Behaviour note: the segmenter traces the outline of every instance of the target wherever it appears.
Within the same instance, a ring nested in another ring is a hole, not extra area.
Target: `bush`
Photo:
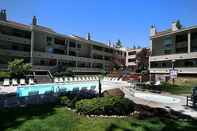
[[[81,90],[77,92],[68,92],[61,94],[64,96],[60,96],[60,104],[67,106],[71,108],[75,108],[75,103],[80,100],[85,99],[91,99],[97,97],[97,93],[93,90],[81,89],[83,90]]]
[[[70,104],[70,99],[66,96],[60,96],[59,99],[60,104],[65,106],[69,106]]]
[[[10,73],[5,71],[0,71],[0,79],[7,78],[11,77],[10,76]]]
[[[120,115],[127,115],[134,111],[135,103],[129,100],[129,99],[118,96],[116,97],[109,96],[107,97],[95,98],[91,99],[87,100],[89,99],[82,100],[77,102],[75,106],[77,111],[78,112],[79,112],[86,115]]]
[[[120,96],[124,97],[124,95],[125,95],[123,91],[118,88],[114,88],[116,89],[110,89],[103,92],[103,96]]]

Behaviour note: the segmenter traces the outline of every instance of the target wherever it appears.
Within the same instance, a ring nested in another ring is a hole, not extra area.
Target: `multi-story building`
[[[149,54],[149,49],[147,48],[141,48],[135,49],[129,48],[127,49],[126,58],[126,63],[127,69],[131,72],[139,72],[141,70],[146,70],[148,69],[149,59],[148,61],[149,56],[150,52]]]
[[[119,64],[125,64],[126,52],[116,48],[111,47],[106,44],[92,40],[89,33],[87,39],[76,36],[71,36],[65,35],[58,33],[51,29],[37,24],[37,20],[35,16],[34,16],[32,21],[32,25],[26,25],[7,20],[6,14],[6,10],[1,10],[0,15],[0,69],[7,69],[8,62],[16,58],[22,58],[26,63],[31,63],[33,67],[33,71],[51,71],[58,70],[59,67],[66,67],[66,69],[74,72],[83,73],[96,73],[103,72],[104,69],[107,72],[111,70],[114,64],[114,61]]]
[[[173,22],[171,28],[165,31],[159,32],[157,32],[155,27],[153,26],[151,27],[150,32],[151,55],[149,59],[150,64],[149,68],[151,74],[169,74],[169,70],[173,68],[177,69],[178,70],[178,74],[197,74],[197,26],[193,26],[185,28],[180,28],[179,24],[177,22]]]

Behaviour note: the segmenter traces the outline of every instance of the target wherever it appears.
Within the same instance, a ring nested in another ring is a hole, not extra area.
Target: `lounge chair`
[[[20,79],[20,85],[26,85],[25,79]]]
[[[17,86],[18,84],[17,80],[16,79],[12,79],[12,84],[13,86]]]
[[[59,83],[63,83],[64,81],[62,77],[59,78]]]
[[[82,81],[86,81],[86,78],[84,77],[82,77]]]
[[[31,78],[29,80],[29,85],[31,85],[35,84],[34,80]]]
[[[86,81],[89,81],[89,77],[86,76]]]
[[[64,79],[64,82],[68,82],[68,78],[66,76]]]
[[[156,81],[154,85],[157,86],[161,85],[161,82],[160,81]]]
[[[8,79],[4,79],[3,84],[3,86],[10,86],[10,80]]]
[[[78,77],[78,81],[82,81],[81,77]]]
[[[74,77],[74,81],[78,81],[77,77]]]
[[[92,77],[89,77],[89,80],[92,81],[93,80]]]
[[[56,77],[55,76],[54,81],[55,83],[59,83],[59,79]]]
[[[71,77],[70,76],[69,81],[73,81],[73,78]]]

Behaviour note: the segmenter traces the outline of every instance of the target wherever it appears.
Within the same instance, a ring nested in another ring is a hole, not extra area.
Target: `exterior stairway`
[[[49,71],[44,71],[40,72],[34,72],[34,79],[36,83],[51,83],[52,81],[52,76]]]

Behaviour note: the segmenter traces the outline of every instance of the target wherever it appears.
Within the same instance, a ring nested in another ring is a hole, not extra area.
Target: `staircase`
[[[37,71],[35,72],[34,73],[34,78],[36,83],[51,83],[53,78],[52,77],[51,73],[48,71]]]

